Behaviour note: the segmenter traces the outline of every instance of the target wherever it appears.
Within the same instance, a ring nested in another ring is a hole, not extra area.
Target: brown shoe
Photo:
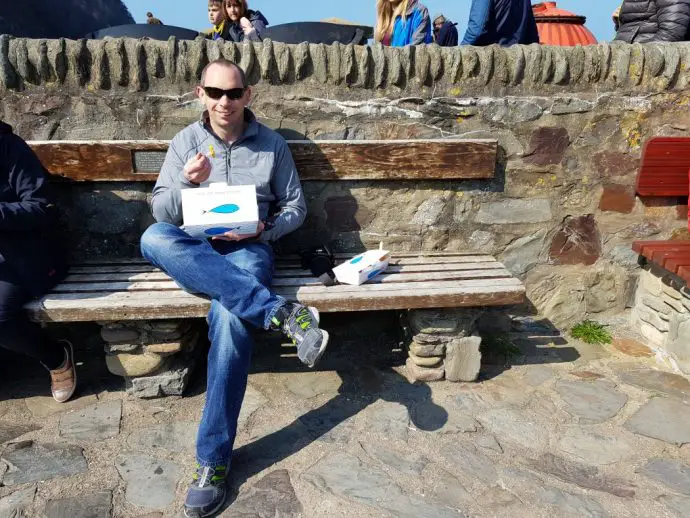
[[[73,348],[71,343],[66,340],[61,340],[65,345],[65,362],[62,367],[50,371],[51,383],[51,390],[53,398],[59,403],[63,403],[69,400],[76,390],[77,378],[73,358]]]

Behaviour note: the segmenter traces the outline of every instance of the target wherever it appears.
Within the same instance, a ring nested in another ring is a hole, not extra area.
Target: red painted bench
[[[665,196],[686,197],[690,196],[690,137],[654,137],[647,142],[643,151],[641,164],[636,187],[636,193],[641,197],[654,197]],[[690,285],[690,241],[638,241],[633,243],[633,250],[640,254],[644,261],[655,264],[675,275],[687,285]],[[689,230],[690,228],[690,213],[689,215]]]

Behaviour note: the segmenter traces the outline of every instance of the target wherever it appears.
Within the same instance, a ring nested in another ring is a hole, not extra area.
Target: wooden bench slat
[[[526,288],[516,279],[507,279],[498,287],[489,280],[480,285],[473,281],[443,283],[437,282],[423,288],[412,290],[354,290],[345,296],[341,293],[320,292],[309,288],[279,288],[275,292],[289,299],[312,305],[325,312],[426,308],[431,307],[455,307],[509,305],[522,303]],[[82,294],[53,294],[39,301],[34,301],[27,306],[30,312],[39,320],[68,322],[79,321],[156,319],[163,318],[200,318],[206,316],[210,303],[207,299],[179,291],[171,291],[164,297],[151,297],[151,292],[132,292],[94,293],[86,297]],[[367,288],[381,288],[379,284]]]
[[[651,258],[653,253],[673,250],[682,250],[690,247],[690,241],[638,241],[633,243],[633,250],[639,254],[649,259]]]
[[[688,170],[690,169],[690,138],[684,137],[653,137],[646,142],[643,150],[641,163],[636,186],[636,192],[641,196],[688,196],[689,190]]]
[[[689,284],[690,284],[690,266],[686,265],[682,266],[680,266],[678,270],[678,275],[683,279]]]
[[[63,283],[54,288],[53,293],[74,293],[128,291],[159,291],[180,290],[179,285],[166,276],[162,279],[137,281],[131,282],[126,281]],[[511,278],[511,273],[504,269],[490,269],[488,270],[479,270],[400,274],[383,274],[371,280],[368,284],[413,283],[436,280],[494,279],[499,278]],[[292,278],[275,279],[272,285],[274,288],[286,286],[321,286],[322,284],[319,280],[313,277]]]
[[[670,257],[665,260],[663,266],[667,269],[672,272],[677,273],[680,267],[690,265],[690,253],[681,256],[675,257]]]
[[[302,180],[413,180],[491,179],[495,174],[498,145],[496,140],[476,139],[413,139],[415,140],[287,141]],[[160,164],[153,170],[139,170],[137,157],[142,153],[158,153],[153,158],[154,163],[162,164],[162,154],[168,149],[169,141],[31,141],[30,145],[48,171],[60,177],[79,182],[90,181],[156,181]]]

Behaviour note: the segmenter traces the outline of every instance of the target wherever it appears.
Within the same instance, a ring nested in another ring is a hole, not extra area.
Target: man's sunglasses
[[[220,88],[203,86],[203,89],[206,95],[212,99],[216,100],[220,100],[224,95],[230,100],[239,100],[244,94],[247,88],[234,88],[225,90]]]

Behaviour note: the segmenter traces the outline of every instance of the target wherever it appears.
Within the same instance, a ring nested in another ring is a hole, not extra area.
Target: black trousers
[[[5,263],[0,263],[0,347],[19,353],[39,361],[48,369],[52,370],[61,366],[65,358],[64,348],[43,329],[37,324],[30,321],[22,306],[32,298],[30,291],[22,284]]]

